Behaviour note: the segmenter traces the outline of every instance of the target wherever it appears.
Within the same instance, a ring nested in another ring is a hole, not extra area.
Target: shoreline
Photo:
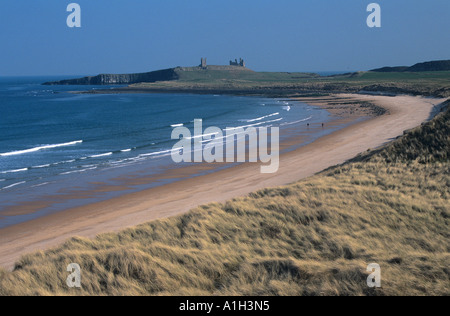
[[[226,168],[231,168],[240,163],[217,163],[213,164],[205,163],[173,163],[170,158],[166,157],[145,161],[128,166],[109,166],[92,172],[76,173],[67,179],[44,179],[40,181],[51,185],[41,188],[39,182],[29,190],[25,189],[11,194],[9,198],[6,191],[1,193],[5,202],[0,208],[0,229],[2,229],[59,212],[103,201],[127,194],[144,190],[183,180],[187,178],[200,176]],[[315,106],[307,106],[310,112],[305,112],[308,122],[296,121],[304,116],[292,116],[293,123],[280,126],[280,153],[293,150],[310,143],[319,138],[346,126],[347,121],[343,121],[342,117],[333,115],[328,110]],[[306,103],[294,101],[290,99],[263,99],[263,104],[276,101],[281,107],[284,103],[304,107]],[[36,194],[32,189],[36,186],[40,191]],[[157,150],[165,151],[170,148],[161,148]],[[363,119],[367,119],[362,112]],[[325,127],[320,125],[325,122]],[[252,97],[248,97],[251,103]]]
[[[402,96],[395,97],[339,94],[316,102],[320,106],[329,106],[332,101],[359,100],[371,102],[390,111],[386,114],[353,124],[321,138],[312,143],[281,155],[279,173],[264,175],[259,172],[260,164],[245,164],[197,177],[181,180],[173,183],[100,202],[60,212],[0,230],[0,266],[10,269],[21,255],[55,246],[74,236],[93,237],[100,233],[117,231],[149,221],[173,216],[184,213],[197,206],[213,202],[221,202],[265,188],[292,183],[313,175],[327,168],[344,162],[369,148],[374,149],[401,135],[403,131],[417,126],[429,119],[435,106],[445,100],[420,97]],[[343,120],[351,118],[350,113],[342,113]],[[303,99],[292,98],[307,103]]]

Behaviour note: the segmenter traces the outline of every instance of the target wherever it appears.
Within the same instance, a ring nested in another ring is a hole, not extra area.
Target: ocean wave
[[[88,165],[82,165],[81,168],[90,168],[95,166],[95,167],[98,165],[92,164]]]
[[[132,161],[133,158],[126,158],[128,159],[124,159],[110,162],[110,165],[112,165],[123,164],[121,163]],[[82,167],[86,167],[88,166],[84,166]]]
[[[47,168],[53,166],[59,166],[57,165],[72,163],[77,161],[77,159],[73,159],[64,161],[57,162],[53,162],[55,163],[41,165],[30,167],[30,169],[34,169]]]
[[[32,188],[43,186],[51,183],[49,182],[45,182],[40,184],[34,185],[33,184]]]
[[[35,152],[42,150],[68,146],[71,146],[79,144],[83,142],[82,140],[78,140],[80,141],[75,141],[66,143],[56,144],[41,146],[25,150],[15,151],[0,154],[0,157],[5,157],[7,156],[20,155]]]
[[[65,173],[61,173],[61,175],[66,175],[76,173],[81,173],[87,171],[96,169],[98,167],[92,167],[94,168],[79,169],[79,170],[64,172]]]
[[[33,166],[32,169],[46,168],[52,166],[49,164],[44,164],[46,165]]]
[[[266,118],[267,118],[271,117],[276,116],[281,114],[278,112],[276,113],[275,113],[261,117],[249,120],[243,120],[248,123],[249,123],[262,120]]]
[[[75,162],[77,160],[75,159],[71,159],[73,160],[69,160],[57,162],[51,164],[51,166],[55,166],[63,164]]]
[[[125,150],[121,150],[121,152],[129,152],[133,149],[123,149]]]
[[[8,189],[19,185],[27,183],[25,182],[27,181],[23,181],[21,182],[15,183],[11,185],[7,186],[3,188],[1,189],[3,190]]]
[[[113,152],[109,152],[107,153],[95,155],[90,156],[89,158],[97,158],[102,157],[109,156],[113,154]]]
[[[75,170],[77,171],[72,171],[61,173],[61,175],[66,175],[75,173],[82,172],[81,170]]]
[[[0,172],[2,174],[12,173],[23,172],[28,171],[29,168],[25,168],[21,169],[11,170]]]
[[[172,149],[161,151],[149,153],[139,155],[137,158],[144,157],[154,156],[168,154],[172,152],[173,151],[183,149],[181,148],[175,148],[173,149]]]
[[[291,109],[292,108],[288,105],[289,106],[283,106],[282,109],[289,112]]]
[[[259,126],[265,124],[276,122],[283,120],[283,118],[278,118],[278,119],[267,121],[257,123],[253,124],[245,125],[236,127],[226,128],[225,131],[227,131],[241,128],[245,128]]]
[[[237,130],[242,128],[252,127],[261,125],[266,124],[282,121],[284,118],[278,118],[278,119],[262,122],[249,125],[242,126],[236,127],[231,127],[224,129],[224,132],[222,137],[216,137],[213,139],[203,140],[199,142],[203,143],[206,143],[214,141],[227,140],[230,135],[228,135],[229,130],[230,131]],[[243,130],[242,132],[235,133],[236,136],[241,136],[239,135],[247,134],[247,132]],[[274,125],[270,125],[262,126],[264,127],[271,127]]]
[[[314,117],[312,116],[308,117],[308,118],[297,121],[292,122],[288,122],[281,124],[283,126],[296,124],[310,120]]]
[[[182,123],[178,124],[174,124],[170,126],[173,128],[180,127],[183,127],[185,125]]]

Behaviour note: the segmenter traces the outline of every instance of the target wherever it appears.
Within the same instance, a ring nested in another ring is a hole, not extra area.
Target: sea
[[[223,95],[165,94],[75,94],[76,91],[117,88],[117,86],[43,86],[43,82],[67,79],[62,77],[0,77],[0,229],[9,226],[51,213],[168,183],[177,180],[176,176],[164,179],[164,172],[181,167],[172,161],[170,153],[177,140],[170,139],[173,129],[182,126],[193,130],[194,119],[202,119],[204,128],[214,126],[224,129],[235,127],[279,127],[282,140],[293,136],[308,135],[304,143],[310,142],[334,130],[318,128],[310,129],[307,124],[318,127],[332,118],[326,110],[291,100]],[[149,176],[159,180],[133,184],[128,183],[125,190],[100,190],[99,186],[104,185],[120,187],[124,178],[129,180],[135,177]],[[37,209],[32,206],[46,200],[45,205]],[[24,211],[27,206],[34,210]]]

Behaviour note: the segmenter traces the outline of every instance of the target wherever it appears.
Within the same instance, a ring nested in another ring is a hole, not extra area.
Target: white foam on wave
[[[54,166],[62,164],[71,163],[75,162],[77,160],[75,159],[71,159],[73,160],[62,161],[50,164],[47,164],[36,166],[31,167],[31,169],[35,169],[46,168],[53,166],[52,165]]]
[[[181,127],[183,127],[185,125],[181,123],[179,124],[175,124],[171,125],[172,128]]]
[[[114,165],[122,164],[122,163],[130,161],[132,159],[121,159],[123,160],[114,161],[109,164]]]
[[[24,172],[28,170],[28,168],[24,168],[22,169],[11,170],[0,172],[2,174],[12,173],[23,172]]]
[[[160,155],[164,156],[164,154],[171,154],[173,150],[174,151],[182,149],[180,146],[180,148],[176,148],[162,151],[150,153],[144,154],[139,155],[137,158],[144,157],[155,156]]]
[[[39,184],[31,186],[33,187],[31,188],[40,187],[51,183],[49,182],[46,182]]]
[[[125,150],[121,150],[121,152],[129,152],[133,149],[123,149]]]
[[[291,109],[292,108],[288,105],[289,106],[283,106],[283,110],[288,111],[288,113]]]
[[[82,140],[78,140],[80,141],[75,141],[66,143],[47,145],[41,146],[25,150],[16,151],[4,153],[0,154],[0,157],[5,157],[9,156],[20,155],[39,151],[41,150],[50,149],[68,146],[71,146],[79,144],[83,142]]]
[[[26,183],[26,181],[22,181],[22,182],[15,183],[6,187],[5,186],[2,190],[8,189],[22,184]]]
[[[275,113],[261,117],[254,119],[244,121],[248,123],[259,121],[264,119],[267,118],[279,115],[281,114],[278,112],[276,113]]]
[[[95,155],[90,156],[90,158],[97,158],[102,157],[109,156],[113,154],[113,152],[109,152],[107,153]]]
[[[310,120],[314,117],[312,116],[309,117],[298,121],[290,122],[288,122],[281,124],[283,126],[296,124]]]
[[[202,143],[214,142],[222,140],[228,140],[229,137],[228,132],[232,132],[235,131],[234,135],[239,136],[247,133],[245,130],[239,131],[239,129],[243,129],[249,127],[253,127],[276,122],[282,121],[284,118],[279,118],[273,120],[262,122],[257,123],[243,126],[235,127],[229,127],[224,129],[225,134],[221,137],[217,137],[213,139],[209,139],[200,141]],[[267,125],[263,127],[271,127],[274,125],[270,124],[272,125]]]
[[[245,128],[259,126],[265,124],[276,122],[283,120],[283,118],[278,118],[278,119],[267,121],[247,125],[235,127],[230,128],[226,128],[225,131],[233,130],[241,128]]]
[[[46,165],[41,165],[32,167],[33,169],[46,168],[52,166],[49,164],[44,164]]]
[[[96,166],[95,164],[91,164],[89,165],[83,165],[80,167],[85,168],[90,168]]]
[[[66,175],[76,173],[80,173],[85,172],[87,171],[96,169],[96,167],[92,167],[94,168],[79,169],[81,170],[70,171],[62,173],[60,174],[62,175]]]

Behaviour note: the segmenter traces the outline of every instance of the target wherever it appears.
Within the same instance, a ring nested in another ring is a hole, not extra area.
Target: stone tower
[[[207,67],[207,58],[201,58],[201,62],[200,66],[201,68],[206,69]]]

